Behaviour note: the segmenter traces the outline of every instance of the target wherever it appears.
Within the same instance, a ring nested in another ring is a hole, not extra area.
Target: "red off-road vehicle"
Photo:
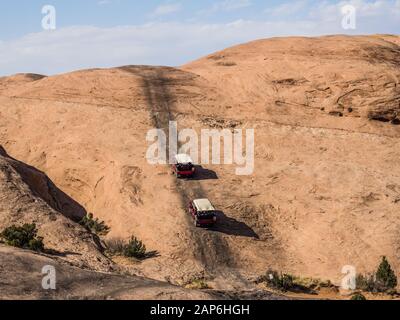
[[[217,213],[214,207],[208,199],[199,199],[192,201],[189,205],[189,212],[193,218],[196,227],[211,227],[215,225],[217,221]]]
[[[179,154],[175,156],[175,164],[173,164],[173,172],[178,178],[185,177],[190,178],[194,176],[195,174],[195,167],[191,158],[191,157],[185,154]]]

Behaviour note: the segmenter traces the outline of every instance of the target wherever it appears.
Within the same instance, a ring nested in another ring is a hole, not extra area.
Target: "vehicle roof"
[[[189,155],[185,154],[177,154],[175,157],[176,162],[180,164],[186,164],[193,163],[193,161],[191,157]]]
[[[215,209],[214,207],[208,199],[196,199],[198,200],[194,200],[193,202],[197,210],[198,211],[200,212],[215,211]]]

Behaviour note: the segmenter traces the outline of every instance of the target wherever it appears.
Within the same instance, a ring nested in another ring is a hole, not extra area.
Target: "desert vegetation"
[[[189,283],[188,283],[184,286],[188,289],[197,290],[203,290],[212,289],[212,287],[208,284],[207,280],[203,277],[199,278],[192,279]]]
[[[367,300],[365,296],[364,295],[360,293],[357,293],[355,294],[351,297],[352,302],[353,301],[363,301]]]
[[[304,278],[285,273],[279,272],[275,270],[269,269],[267,273],[259,278],[256,282],[257,284],[263,283],[269,288],[284,292],[302,292],[311,294],[315,294],[317,291],[323,287],[333,287],[332,283],[329,281],[323,281],[316,279],[308,278]]]
[[[26,224],[19,226],[13,225],[3,230],[0,234],[0,239],[4,244],[15,247],[40,252],[44,251],[43,238],[37,235],[38,231],[36,225],[37,224]]]
[[[99,236],[104,236],[108,234],[110,230],[110,228],[106,225],[104,221],[100,221],[98,218],[94,218],[94,216],[92,213],[88,213],[80,222],[80,224],[86,228],[89,231]]]
[[[364,275],[361,274],[357,276],[356,282],[357,286],[357,289],[367,292],[378,293],[384,293],[395,294],[398,282],[397,277],[388,260],[386,257],[382,257],[382,260],[380,264],[375,273]]]
[[[106,245],[107,249],[106,252],[111,256],[121,256],[129,258],[144,259],[149,256],[147,249],[143,242],[138,239],[133,235],[128,242],[126,242],[120,239],[114,239],[106,241]]]

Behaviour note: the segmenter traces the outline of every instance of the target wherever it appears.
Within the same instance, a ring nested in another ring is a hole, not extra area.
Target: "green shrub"
[[[283,273],[279,274],[277,271],[269,270],[267,273],[265,278],[264,278],[266,283],[269,287],[283,291],[289,291],[289,290],[294,288],[295,284],[294,283],[294,277],[291,275],[287,274],[283,274]]]
[[[22,226],[16,226],[14,225],[5,229],[1,234],[0,232],[0,237],[4,242],[7,245],[25,249],[41,252],[45,250],[44,249],[43,238],[37,236],[37,229],[35,224],[25,224]]]
[[[100,221],[98,218],[94,218],[93,214],[89,213],[80,221],[80,225],[84,226],[86,229],[95,234],[100,236],[104,236],[108,234],[110,230],[110,228],[106,225],[104,221]]]
[[[148,255],[146,248],[142,241],[138,240],[136,237],[132,237],[127,244],[123,240],[115,239],[106,241],[107,253],[114,255],[124,256],[130,258],[143,259],[147,257]]]
[[[323,288],[331,288],[334,286],[333,285],[330,280],[322,281],[324,280],[312,278],[295,277],[293,281],[295,286],[299,289],[299,291],[309,292]]]
[[[357,289],[362,290],[366,292],[383,292],[394,293],[395,289],[397,286],[397,277],[395,273],[391,267],[386,257],[383,257],[381,263],[378,268],[375,274],[362,275],[358,275],[356,281],[357,285]]]
[[[364,275],[360,274],[356,276],[356,286],[358,290],[361,290],[367,292],[374,292],[375,290],[376,283],[375,282],[375,278],[373,274]]]
[[[132,237],[129,242],[124,248],[123,255],[126,257],[141,259],[145,258],[146,256],[146,248],[142,241],[138,240],[136,237]]]
[[[111,239],[105,241],[106,247],[106,253],[110,255],[123,255],[124,250],[125,246],[126,245],[124,241],[120,239]]]
[[[205,290],[212,289],[205,279],[195,279],[190,282],[190,283],[185,286],[185,288],[195,290]]]
[[[376,287],[376,289],[380,292],[384,292],[395,289],[397,286],[397,277],[395,273],[392,269],[386,257],[383,257],[381,262],[375,275]]]
[[[323,288],[329,288],[333,287],[332,283],[328,280],[329,281],[323,281],[319,279],[307,278],[294,276],[289,274],[281,273],[270,269],[266,274],[258,278],[255,282],[258,284],[263,283],[270,288],[271,288],[286,292],[287,291],[304,293],[311,294],[317,294],[317,291]]]
[[[351,299],[351,300],[356,301],[363,301],[367,300],[365,296],[360,293],[357,293],[353,295]]]

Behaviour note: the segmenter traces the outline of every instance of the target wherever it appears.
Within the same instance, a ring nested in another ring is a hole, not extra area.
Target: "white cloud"
[[[325,0],[321,2],[318,6],[312,7],[310,17],[315,18],[320,18],[324,20],[330,20],[337,17],[340,13],[342,7],[346,5],[350,5],[354,6],[356,10],[357,16],[362,18],[375,17],[381,17],[381,25],[385,25],[387,22],[385,18],[385,14],[388,17],[398,16],[400,13],[400,9],[398,6],[399,0],[375,0],[371,1],[363,0],[358,0],[340,1],[335,3],[331,3]],[[400,20],[397,22],[400,23]]]
[[[252,4],[253,3],[249,0],[226,0],[216,4],[223,10],[230,11],[232,10],[235,10],[251,6]]]
[[[151,14],[150,16],[155,17],[162,16],[170,14],[177,12],[181,10],[181,4],[179,3],[166,3],[161,5],[160,5],[157,7],[155,9]]]
[[[100,0],[96,3],[100,6],[103,6],[113,4],[119,4],[120,2],[120,0]]]
[[[304,18],[313,19],[320,19],[323,21],[332,21],[340,18],[341,12],[341,8],[346,5],[351,5],[355,7],[357,12],[357,16],[362,17],[380,17],[389,14],[389,15],[398,14],[400,9],[400,0],[339,0],[334,2],[329,0],[325,0],[316,2],[308,0],[296,0],[284,2],[277,6],[265,9],[265,11],[268,15],[284,19],[295,14],[300,13],[305,14]],[[385,24],[384,19],[381,24]]]
[[[99,5],[106,5],[111,3],[111,1],[109,0],[101,0],[96,3]]]
[[[239,20],[224,24],[180,23],[156,23],[134,26],[122,26],[110,28],[101,28],[86,26],[71,27],[31,34],[25,36],[15,40],[0,42],[0,71],[3,75],[21,72],[30,72],[51,74],[92,67],[107,67],[131,64],[179,65],[234,44],[241,43],[256,39],[275,36],[337,34],[349,32],[341,28],[340,5],[345,2],[338,2],[334,5],[330,2],[326,1],[315,7],[309,17],[302,19],[287,19],[268,21]],[[358,5],[360,12],[357,23],[357,28],[353,33],[359,34],[368,33],[395,33],[398,29],[400,14],[400,7],[394,7],[399,1],[392,1],[390,5],[375,4],[380,0],[372,1],[362,1],[358,0],[352,2]]]
[[[78,27],[71,27],[49,32],[42,32],[28,35],[13,41],[6,41],[0,45],[0,67],[1,73],[6,74],[21,72],[30,72],[51,74],[84,68],[113,66],[133,64],[179,65],[217,50],[238,43],[275,35],[277,30],[284,34],[284,28],[288,30],[286,34],[290,34],[292,30],[299,30],[302,26],[305,33],[309,33],[313,30],[303,24],[293,25],[278,25],[273,23],[238,20],[234,23],[224,24],[194,24],[172,23],[156,23],[139,26],[116,27],[112,28]]]
[[[224,1],[219,1],[215,3],[209,8],[200,11],[199,13],[200,15],[204,15],[213,14],[219,12],[225,12],[234,11],[236,10],[241,9],[252,6],[252,1],[250,0],[222,0]]]
[[[306,8],[309,4],[309,0],[296,0],[294,1],[286,2],[279,5],[275,7],[265,9],[265,13],[275,16],[286,16],[290,15],[295,14]]]

